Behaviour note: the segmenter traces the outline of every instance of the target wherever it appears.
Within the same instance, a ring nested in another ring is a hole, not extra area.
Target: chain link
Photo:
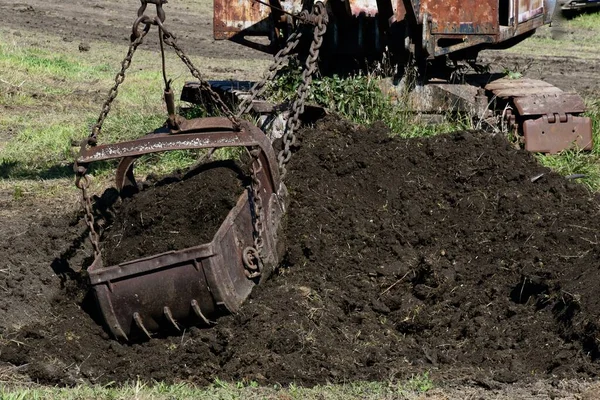
[[[240,126],[238,118],[233,113],[230,109],[223,101],[219,95],[215,92],[207,81],[203,79],[202,75],[182,49],[177,43],[177,39],[172,33],[168,31],[160,21],[156,21],[163,35],[164,43],[172,47],[177,55],[187,67],[192,75],[199,81],[201,90],[203,90],[208,93],[212,102],[217,105],[232,123],[235,129],[239,130]]]
[[[239,104],[238,108],[237,117],[240,118],[251,110],[253,101],[264,93],[266,89],[266,83],[273,80],[277,74],[283,67],[288,58],[291,53],[298,45],[302,36],[301,32],[293,32],[287,40],[286,46],[280,50],[274,57],[274,62],[272,63],[261,81],[255,83],[250,91],[250,95],[245,97]]]
[[[88,138],[81,143],[81,147],[94,146],[97,144],[98,136],[101,131],[104,122],[111,109],[112,104],[118,94],[119,87],[125,79],[125,73],[131,64],[133,56],[138,47],[142,44],[145,37],[150,29],[150,18],[144,15],[140,15],[136,20],[133,26],[133,32],[131,36],[131,41],[126,55],[121,64],[121,70],[115,75],[114,83],[109,92],[96,122],[92,128]],[[88,236],[93,248],[94,256],[97,259],[100,255],[100,235],[96,229],[96,223],[93,212],[93,208],[91,198],[88,193],[88,189],[90,185],[90,179],[87,173],[87,167],[79,165],[75,161],[74,168],[76,175],[76,179],[75,183],[76,187],[80,189],[82,194],[81,201],[84,212],[84,219],[89,231]],[[140,34],[138,28],[142,22],[145,26]]]
[[[264,241],[263,237],[264,229],[264,210],[263,201],[261,196],[262,188],[262,184],[258,176],[262,172],[263,166],[259,156],[261,151],[260,148],[255,148],[249,152],[252,159],[252,182],[250,186],[252,192],[251,203],[253,211],[253,247],[247,247],[244,251],[244,255],[243,259],[247,277],[252,279],[260,276],[262,269],[262,261],[264,258]]]
[[[286,123],[285,132],[283,138],[283,148],[278,155],[278,163],[282,179],[284,179],[287,173],[286,166],[291,157],[291,147],[295,145],[296,139],[295,132],[301,124],[299,118],[304,111],[305,102],[308,95],[313,75],[317,69],[319,52],[323,42],[323,38],[325,34],[328,20],[328,16],[325,6],[322,2],[317,2],[314,6],[313,12],[315,16],[316,24],[314,29],[313,40],[310,45],[309,54],[306,60],[305,67],[302,73],[302,81],[298,89],[298,94],[291,107],[291,114]]]
[[[92,204],[91,199],[87,191],[90,185],[89,177],[84,173],[77,176],[75,186],[81,190],[82,194],[81,200],[84,211],[84,218],[89,231],[88,236],[93,248],[95,258],[100,257],[100,238],[98,233],[95,228],[95,219],[93,213]]]
[[[127,54],[121,63],[121,68],[115,77],[113,86],[110,90],[101,110],[100,114],[95,125],[93,127],[90,134],[88,142],[89,145],[95,145],[97,142],[97,138],[102,128],[104,122],[111,109],[111,106],[118,94],[118,89],[125,79],[125,73],[130,66],[132,61],[132,58],[136,50],[143,41],[150,28],[149,17],[143,16],[138,18],[134,24],[134,32],[137,32],[137,36],[132,33],[132,39]],[[144,23],[145,27],[140,34],[136,27],[140,23]]]

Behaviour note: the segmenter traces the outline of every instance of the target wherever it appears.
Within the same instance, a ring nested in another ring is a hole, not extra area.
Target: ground
[[[3,166],[0,196],[0,266],[0,283],[3,294],[0,319],[2,373],[14,381],[27,378],[47,385],[120,382],[137,379],[206,384],[217,378],[235,381],[310,385],[368,380],[386,381],[428,374],[437,387],[428,394],[440,398],[591,398],[597,387],[597,351],[595,327],[588,325],[599,316],[593,300],[595,275],[584,267],[597,263],[597,233],[592,222],[598,214],[598,202],[583,189],[537,166],[534,160],[493,139],[461,135],[405,145],[402,162],[383,161],[360,151],[366,145],[386,151],[375,128],[374,142],[365,144],[355,137],[358,127],[329,122],[319,128],[334,137],[325,143],[309,132],[303,148],[323,149],[303,155],[306,166],[295,165],[296,179],[291,182],[294,216],[290,224],[299,240],[289,245],[288,262],[293,268],[268,282],[238,317],[226,319],[215,332],[192,330],[186,337],[157,340],[137,347],[114,344],[88,313],[92,307],[81,287],[79,268],[90,255],[81,215],[77,213],[77,192],[67,187],[71,172],[61,166],[55,175],[44,173],[34,166],[21,170]],[[9,59],[19,47],[59,53],[66,47],[69,57],[118,63],[126,45],[129,27],[137,2],[91,1],[14,3],[1,0],[2,44]],[[553,42],[547,27],[531,39],[508,51],[486,51],[481,58],[495,69],[517,71],[594,99],[600,96],[598,37],[589,32],[574,32],[563,42]],[[77,69],[84,83],[63,93],[48,89],[63,86],[61,70],[49,81],[31,82],[39,64],[31,63],[28,71],[2,72],[3,112],[11,116],[0,125],[0,149],[12,150],[10,139],[29,128],[28,118],[38,122],[74,111],[88,118],[99,105],[110,82],[99,81],[112,71]],[[174,1],[168,4],[168,21],[208,78],[256,79],[269,57],[232,43],[212,40],[211,2]],[[326,203],[332,197],[349,200],[361,193],[346,190],[354,177],[391,169],[410,172],[413,167],[420,173],[400,183],[383,174],[362,192],[373,193],[406,185],[407,190],[373,197],[357,209],[344,209],[349,201]],[[388,228],[381,219],[386,210],[386,199],[417,204]],[[508,273],[473,273],[467,256],[488,251],[486,262]],[[263,335],[268,326],[270,335],[251,346],[236,346],[231,338],[240,335]],[[320,239],[310,233],[340,219],[348,222]],[[439,224],[467,239],[459,245],[439,230]],[[444,188],[445,180],[436,181],[442,171],[454,171],[453,186]],[[493,333],[494,323],[501,326],[514,316],[518,321],[511,329]],[[142,66],[157,66],[153,51],[142,54]],[[157,113],[145,97],[131,97],[130,101]],[[393,241],[380,247],[371,235],[400,229],[379,240]],[[287,318],[285,309],[299,312],[286,326],[270,323]],[[502,256],[502,243],[503,239],[515,244],[510,257]],[[53,120],[53,134],[61,134],[57,127],[83,118]],[[372,212],[380,225],[375,232],[363,217]],[[465,267],[463,278],[448,273],[457,262]],[[501,217],[494,227],[473,223],[482,215],[488,222]],[[499,149],[495,159],[490,156],[483,156],[487,144]],[[407,270],[389,260],[393,254],[406,260]],[[413,228],[429,212],[431,225]],[[320,202],[330,209],[322,215],[311,205]],[[527,180],[541,171],[547,176],[535,184]],[[419,204],[419,191],[437,195]],[[456,164],[435,164],[455,153]],[[455,304],[465,304],[475,292],[477,301],[462,309]],[[516,213],[540,218],[524,223]],[[335,234],[359,230],[359,238]],[[491,349],[486,340],[493,335],[498,348]],[[357,271],[351,285],[339,285]],[[181,82],[184,69],[177,67],[175,76]],[[381,273],[373,259],[389,267]],[[316,175],[324,178],[304,188]],[[345,246],[356,246],[354,252],[344,252]],[[567,324],[560,318],[572,311]],[[346,182],[331,189],[329,182]],[[545,261],[547,251],[557,260]],[[463,285],[477,292],[455,289]],[[354,152],[340,151],[353,144]],[[287,309],[272,308],[290,302]],[[428,328],[431,336],[418,334]],[[374,301],[371,291],[381,293]],[[60,102],[66,95],[72,103]],[[466,345],[473,354],[460,350]],[[509,290],[503,297],[496,291]]]

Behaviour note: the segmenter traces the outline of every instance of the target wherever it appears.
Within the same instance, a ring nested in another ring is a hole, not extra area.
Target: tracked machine
[[[339,60],[376,59],[387,48],[401,67],[414,66],[418,73],[418,83],[412,90],[422,98],[419,107],[436,111],[452,109],[469,110],[481,118],[499,114],[506,126],[523,138],[525,148],[531,151],[556,152],[570,147],[591,148],[591,121],[581,115],[585,110],[582,98],[541,81],[522,79],[489,79],[488,75],[470,77],[468,83],[455,84],[448,76],[452,74],[447,65],[462,61],[473,62],[481,50],[511,46],[531,35],[539,27],[550,22],[556,2],[537,0],[420,1],[358,0],[301,1],[297,0],[214,0],[214,34],[216,39],[229,39],[274,55],[274,62],[262,78],[243,94],[235,112],[223,100],[222,92],[231,92],[233,85],[212,85],[205,80],[167,27],[163,0],[143,0],[132,29],[129,49],[96,123],[82,145],[74,167],[95,260],[87,269],[89,281],[107,330],[116,338],[123,341],[145,340],[160,332],[180,332],[190,325],[212,326],[220,315],[236,312],[255,286],[280,262],[282,255],[282,229],[286,206],[287,190],[283,182],[312,79],[319,66]],[[103,265],[101,236],[103,227],[97,218],[90,192],[89,167],[96,162],[114,159],[120,160],[116,172],[116,188],[122,196],[134,196],[138,190],[133,165],[139,157],[151,153],[190,149],[215,149],[223,147],[241,147],[247,151],[252,183],[239,199],[209,243],[112,265]],[[101,145],[98,141],[105,120],[138,47],[151,30],[158,31],[163,63],[164,95],[168,116],[165,125],[136,140]],[[284,125],[281,149],[277,154],[265,132],[243,117],[246,113],[271,114],[277,108],[267,106],[259,100],[268,82],[272,81],[291,55],[303,52],[304,66],[301,83]],[[191,102],[209,101],[224,117],[186,119],[177,114],[173,91],[165,73],[164,48],[172,48],[197,81],[185,85],[181,99]]]
[[[499,78],[499,75],[481,73],[467,74],[461,73],[462,66],[469,65],[480,71],[476,62],[479,51],[490,49],[506,49],[529,37],[539,28],[561,17],[560,10],[561,2],[548,0],[328,0],[327,5],[329,16],[328,30],[321,51],[324,66],[328,69],[360,64],[367,60],[378,59],[386,51],[399,68],[399,76],[406,75],[407,71],[416,70],[416,79],[404,79],[411,87],[410,106],[415,112],[431,114],[453,111],[467,112],[480,119],[495,115],[500,124],[515,135],[528,151],[555,153],[570,147],[592,149],[591,120],[582,116],[585,106],[582,98],[574,93],[566,93],[543,80]],[[298,0],[214,0],[214,39],[228,39],[265,52],[276,52],[302,22],[302,12],[310,8],[310,2]]]

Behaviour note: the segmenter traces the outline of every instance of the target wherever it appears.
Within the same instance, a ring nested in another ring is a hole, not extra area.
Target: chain
[[[155,20],[159,28],[162,32],[164,43],[172,47],[177,55],[186,66],[194,77],[199,80],[200,88],[209,94],[210,98],[214,104],[217,104],[220,109],[232,123],[235,129],[240,130],[240,125],[238,119],[232,112],[229,107],[225,104],[221,98],[212,88],[208,82],[203,79],[201,74],[197,68],[193,64],[182,48],[178,45],[176,37],[163,26],[162,22]]]
[[[88,236],[93,248],[95,258],[100,257],[100,240],[99,235],[95,228],[95,219],[93,213],[92,204],[91,199],[87,192],[90,185],[89,177],[85,173],[77,175],[75,184],[82,192],[81,200],[84,211],[84,218],[89,231]]]
[[[278,155],[278,163],[281,173],[281,178],[284,179],[287,173],[286,166],[291,157],[291,147],[295,145],[296,139],[295,131],[299,128],[300,124],[299,116],[304,112],[304,107],[311,83],[313,75],[317,69],[317,63],[320,49],[322,45],[325,32],[328,20],[327,12],[324,4],[320,1],[315,3],[313,11],[316,17],[316,25],[314,29],[313,41],[311,43],[308,56],[306,60],[305,67],[302,73],[302,81],[298,89],[298,94],[292,105],[291,114],[287,121],[285,131],[283,138],[283,148]]]
[[[111,106],[118,94],[118,89],[125,79],[125,73],[130,66],[132,61],[132,58],[136,50],[143,41],[150,28],[149,17],[143,16],[138,18],[134,24],[132,39],[125,57],[121,63],[121,69],[115,77],[113,86],[110,90],[101,110],[100,114],[95,125],[93,127],[89,136],[88,145],[95,145],[103,124],[111,109]],[[140,34],[136,27],[141,23],[146,25]]]
[[[101,110],[100,114],[87,139],[82,142],[82,146],[95,146],[104,122],[111,109],[111,105],[117,96],[119,87],[125,79],[125,73],[131,64],[134,53],[145,37],[152,25],[158,25],[162,41],[172,48],[191,73],[200,83],[200,88],[209,94],[210,98],[231,121],[235,129],[241,129],[239,120],[243,115],[251,110],[253,101],[264,93],[267,81],[272,81],[284,65],[292,51],[297,47],[302,34],[295,31],[288,39],[286,46],[275,55],[273,63],[265,74],[262,80],[253,86],[250,93],[239,105],[236,116],[212,88],[179,45],[175,36],[164,27],[165,16],[162,7],[164,0],[142,0],[142,6],[138,12],[138,17],[133,26],[130,45],[127,54],[121,64],[121,69],[116,75],[114,85],[110,90]],[[298,95],[292,105],[291,116],[287,122],[283,149],[278,156],[282,179],[287,174],[286,165],[291,157],[290,147],[295,144],[296,138],[294,132],[300,125],[299,117],[304,111],[304,106],[312,80],[312,76],[317,68],[318,55],[326,29],[327,13],[324,4],[319,1],[314,5],[313,14],[304,18],[315,24],[314,35],[302,75],[302,82],[298,90]],[[264,167],[259,158],[260,149],[254,149],[250,152],[252,159],[252,182],[251,186],[253,213],[253,247],[247,247],[243,252],[243,260],[247,277],[252,279],[261,276],[264,243],[263,237],[264,229],[264,209],[261,196],[262,184],[258,176]],[[89,237],[96,258],[100,256],[100,239],[93,213],[92,201],[88,193],[90,182],[87,172],[87,166],[75,164],[76,179],[75,184],[82,192],[82,203],[85,214],[85,221],[89,231]],[[143,14],[147,3],[157,4],[157,16],[153,19]],[[143,31],[139,31],[139,24],[144,24]]]
[[[114,84],[109,91],[98,118],[92,129],[88,138],[82,141],[81,146],[83,148],[87,146],[95,146],[104,122],[111,109],[112,104],[118,94],[119,86],[124,82],[126,70],[130,67],[134,53],[142,42],[149,31],[150,27],[150,18],[144,15],[140,15],[136,20],[133,26],[133,32],[131,36],[131,41],[126,55],[121,64],[121,70],[115,75]],[[76,175],[75,186],[81,190],[82,194],[81,201],[84,211],[84,219],[89,231],[88,236],[93,248],[95,258],[100,257],[100,236],[96,228],[96,223],[93,212],[93,208],[91,199],[88,193],[88,189],[90,185],[90,179],[87,173],[87,166],[78,165],[75,161],[74,168]],[[145,26],[140,34],[138,28],[142,22]]]
[[[264,216],[262,199],[261,194],[262,188],[262,184],[258,177],[263,168],[262,163],[259,158],[260,148],[257,148],[250,151],[250,154],[253,160],[252,165],[252,179],[251,188],[252,194],[253,224],[253,247],[245,247],[243,254],[243,258],[246,276],[251,279],[261,276],[262,262],[264,255],[264,242],[263,238],[264,226]]]
[[[239,118],[251,110],[253,101],[264,93],[266,89],[266,83],[273,80],[284,65],[292,51],[296,48],[300,41],[302,34],[299,32],[294,32],[288,38],[286,46],[280,50],[274,57],[274,62],[272,63],[261,81],[255,83],[250,91],[250,95],[245,97],[240,103],[238,107],[237,117]]]
[[[294,130],[299,127],[299,115],[304,112],[304,105],[312,79],[312,76],[316,70],[319,51],[326,30],[327,14],[323,3],[317,2],[314,9],[316,25],[314,32],[314,37],[302,76],[302,83],[299,89],[299,94],[292,106],[292,118],[296,122],[286,124],[286,133],[284,137],[284,148],[278,157],[283,179],[286,172],[285,166],[291,157],[290,147],[295,141]],[[250,152],[253,159],[252,168],[252,182],[251,187],[252,193],[254,240],[253,247],[246,247],[243,252],[243,260],[246,276],[250,279],[260,277],[262,268],[263,252],[264,243],[263,239],[264,225],[264,216],[262,200],[260,193],[263,186],[257,176],[263,167],[259,157],[260,150],[255,149]],[[238,107],[237,119],[251,110],[253,101],[264,93],[267,81],[272,81],[288,59],[289,55],[297,46],[300,41],[301,32],[294,32],[288,39],[286,46],[275,55],[274,61],[265,74],[262,80],[256,83],[252,88],[249,95],[241,101]]]

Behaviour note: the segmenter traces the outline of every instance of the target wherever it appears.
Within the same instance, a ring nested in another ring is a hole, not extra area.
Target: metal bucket
[[[103,266],[102,256],[98,256],[88,270],[90,282],[107,328],[118,339],[128,341],[152,337],[154,332],[176,332],[190,326],[211,326],[219,316],[237,311],[260,279],[251,278],[256,271],[248,271],[243,261],[244,249],[252,246],[254,237],[252,195],[247,190],[239,198],[210,242],[177,251],[171,251],[107,267]],[[116,185],[119,190],[136,187],[133,171],[134,160],[144,154],[174,150],[241,146],[259,150],[258,159],[263,167],[257,173],[264,212],[263,257],[262,280],[281,259],[283,245],[279,237],[287,192],[280,179],[273,148],[264,133],[247,122],[242,122],[241,130],[235,130],[227,118],[206,118],[185,121],[177,132],[154,133],[133,141],[97,146],[82,150],[77,162],[85,166],[91,162],[118,158],[122,159],[117,171]]]

